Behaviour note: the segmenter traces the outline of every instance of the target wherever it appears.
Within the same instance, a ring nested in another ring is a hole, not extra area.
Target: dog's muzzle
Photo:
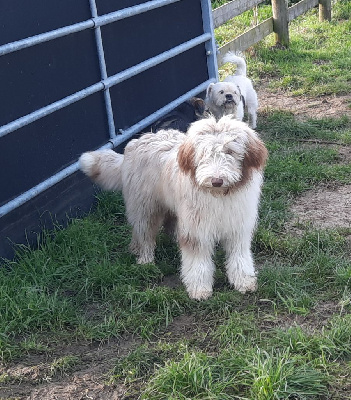
[[[223,184],[223,179],[217,178],[212,178],[211,181],[213,187],[221,187]]]
[[[233,95],[231,94],[226,94],[225,97],[225,102],[228,103],[234,103]]]

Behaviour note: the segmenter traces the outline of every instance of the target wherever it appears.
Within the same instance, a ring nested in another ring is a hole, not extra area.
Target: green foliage
[[[201,352],[189,352],[186,348],[183,357],[180,361],[176,362],[172,361],[167,362],[165,366],[159,369],[150,382],[141,399],[151,399],[160,400],[165,398],[172,399],[228,399],[230,398],[225,392],[228,386],[233,385],[233,379],[228,376],[223,381],[223,367],[213,358]]]
[[[251,57],[246,57],[250,77],[258,84],[262,80],[269,80],[269,86],[272,91],[284,91],[294,96],[309,95],[316,96],[336,94],[346,94],[350,92],[351,72],[347,67],[351,62],[351,39],[349,34],[351,27],[350,0],[333,2],[333,19],[331,23],[318,23],[318,10],[314,9],[292,21],[289,25],[290,44],[287,50],[278,50],[271,47],[275,44],[273,35],[269,35],[261,42],[253,46],[250,50]],[[219,48],[253,26],[272,16],[271,6],[261,2],[257,9],[257,16],[250,10],[234,18],[214,31]],[[231,66],[222,66],[220,72],[220,77],[232,72]],[[295,2],[291,1],[289,6]]]
[[[212,9],[218,8],[219,7],[229,2],[228,0],[211,0]]]
[[[225,351],[217,357],[206,354],[202,352],[185,350],[183,358],[178,361],[166,362],[165,366],[158,369],[146,388],[141,398],[146,399],[228,399],[237,398],[263,400],[280,399],[286,399],[290,396],[313,396],[327,393],[327,380],[324,375],[312,367],[299,365],[299,359],[291,356],[289,350],[268,352],[258,348],[247,350],[240,348],[231,347],[229,351]]]

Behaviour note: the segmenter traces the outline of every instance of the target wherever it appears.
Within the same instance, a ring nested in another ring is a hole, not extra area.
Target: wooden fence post
[[[319,20],[320,22],[325,21],[330,21],[331,19],[331,0],[319,0]]]
[[[272,0],[273,24],[273,30],[275,34],[276,44],[280,44],[286,47],[290,46],[289,45],[289,39],[288,16],[288,9],[287,0]]]

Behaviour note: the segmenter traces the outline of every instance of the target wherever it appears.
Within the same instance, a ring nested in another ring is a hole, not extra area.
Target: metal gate
[[[209,83],[217,80],[217,67],[210,0],[74,0],[33,0],[26,2],[19,0],[0,0],[0,68],[1,96],[0,119],[0,256],[7,256],[11,253],[8,238],[14,242],[21,242],[43,222],[42,214],[47,210],[50,214],[65,213],[88,196],[91,202],[91,193],[82,187],[84,178],[78,172],[78,157],[85,151],[101,148],[113,148],[123,143],[186,100],[204,91]]]

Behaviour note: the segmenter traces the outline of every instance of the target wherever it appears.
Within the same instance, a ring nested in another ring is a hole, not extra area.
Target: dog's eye
[[[234,155],[234,152],[232,150],[228,149],[227,149],[223,152],[227,155]]]
[[[223,94],[224,94],[224,91],[222,90],[218,93]]]

